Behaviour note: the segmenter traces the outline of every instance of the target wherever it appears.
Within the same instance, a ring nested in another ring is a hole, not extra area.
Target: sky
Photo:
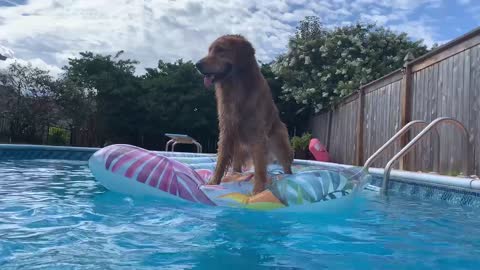
[[[206,53],[209,44],[217,37],[224,34],[242,34],[250,40],[256,49],[257,57],[260,61],[267,62],[286,51],[288,39],[294,32],[296,24],[306,16],[317,15],[327,28],[358,22],[375,22],[396,31],[405,32],[414,40],[422,39],[429,46],[435,43],[442,44],[472,30],[480,25],[480,0],[319,0],[315,1],[301,0],[93,0],[0,0],[0,53],[10,58],[0,63],[0,68],[14,61],[31,64],[38,67],[49,69],[53,75],[57,76],[69,58],[77,56],[80,51],[92,51],[97,53],[114,55],[119,50],[126,51],[121,57],[137,59],[142,63],[137,68],[138,73],[143,73],[145,67],[155,67],[160,59],[167,61],[174,61],[179,58],[196,61]]]

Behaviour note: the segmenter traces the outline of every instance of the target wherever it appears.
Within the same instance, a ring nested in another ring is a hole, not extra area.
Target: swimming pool
[[[348,208],[342,208],[335,212],[293,214],[289,213],[270,213],[210,207],[185,203],[134,199],[107,191],[93,179],[83,155],[88,156],[90,152],[84,149],[77,153],[63,152],[56,148],[62,154],[52,154],[52,148],[35,149],[26,146],[22,151],[0,151],[0,269],[226,269],[343,269],[476,269],[480,260],[480,211],[474,195],[462,196],[458,200],[450,199],[457,195],[433,191],[429,199],[422,199],[428,192],[420,190],[404,196],[400,193],[385,197],[368,190]]]

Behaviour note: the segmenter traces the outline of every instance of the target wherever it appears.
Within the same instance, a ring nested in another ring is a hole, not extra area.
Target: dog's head
[[[240,35],[226,35],[221,37],[220,37],[211,44],[208,51],[208,55],[196,63],[196,67],[204,76],[204,83],[207,88],[215,83],[220,82],[235,73],[250,67],[248,66],[255,62],[255,52],[250,42]]]

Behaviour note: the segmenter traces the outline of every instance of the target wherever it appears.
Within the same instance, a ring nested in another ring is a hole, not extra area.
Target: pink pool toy
[[[314,138],[312,140],[311,138],[309,145],[309,149],[312,154],[317,161],[330,162],[330,156],[326,148],[318,139]]]

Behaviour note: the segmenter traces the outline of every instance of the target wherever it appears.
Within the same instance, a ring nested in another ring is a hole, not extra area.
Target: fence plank
[[[440,66],[439,87],[439,101],[438,105],[439,111],[439,117],[446,116],[445,110],[446,106],[446,97],[447,81],[446,76],[448,64],[448,60],[443,60],[445,61],[440,62]],[[445,128],[439,125],[438,130],[441,135],[440,142],[441,147],[440,154],[441,159],[440,164],[440,168],[444,168],[448,166],[448,161],[443,158],[446,152],[448,153],[447,145],[445,145],[444,136],[444,132]]]
[[[327,144],[328,130],[328,124],[329,112],[322,112],[312,118],[311,123],[312,136],[319,139],[323,144]]]
[[[438,101],[438,84],[437,84],[439,76],[439,65],[437,64],[432,67],[433,71],[433,79],[431,85],[430,100],[432,101],[430,102],[429,121],[431,121],[439,116],[438,115],[438,105],[437,107]],[[430,137],[432,138],[431,142],[435,139],[435,143],[431,143],[431,150],[433,157],[432,162],[434,162],[434,164],[438,164],[439,161],[438,158],[440,154],[440,149],[438,146],[440,146],[440,138],[438,137]],[[437,172],[440,168],[436,167]],[[433,163],[432,165],[432,171],[433,169]]]
[[[452,80],[453,70],[453,58],[446,59],[447,65],[445,71],[445,78],[446,86],[444,90],[445,97],[444,106],[444,116],[448,117],[452,117],[451,111],[452,111],[449,103],[452,98],[453,78]],[[445,125],[442,125],[442,145],[444,145],[446,149],[445,149],[443,158],[445,159],[446,163],[444,169],[444,173],[449,173],[452,169],[452,148],[449,142],[448,138],[452,138],[452,134],[450,129],[451,128]]]
[[[463,106],[460,107],[461,113],[463,117],[462,120],[467,129],[470,133],[471,128],[470,117],[470,98],[471,94],[470,87],[470,81],[471,67],[470,63],[471,55],[473,51],[472,48],[464,53],[463,70],[464,71],[460,74],[464,76],[461,78],[463,82],[463,87],[461,93],[463,100]],[[469,166],[474,166],[475,163],[474,158],[474,151],[471,151],[472,156],[467,158],[468,162],[470,162]],[[462,147],[470,147],[469,143],[471,139],[470,135],[467,142],[462,142]],[[462,152],[461,154],[463,155],[467,154]]]
[[[406,65],[403,78],[402,87],[401,110],[401,127],[405,126],[407,123],[411,121],[412,105],[412,68],[410,65]],[[400,169],[407,169],[406,167],[408,166],[410,155],[405,155],[400,161]],[[407,133],[401,137],[401,147],[404,147],[407,143],[409,137],[409,133]]]
[[[394,100],[392,100],[393,105],[395,109],[395,119],[393,129],[394,129],[394,133],[401,129],[401,105],[400,107],[401,99],[401,93],[402,85],[403,81],[401,80],[397,82],[396,81],[394,90],[393,90],[395,94],[394,96]],[[400,149],[400,143],[398,140],[395,144],[394,151],[396,154]]]
[[[421,112],[422,119],[426,121],[430,121],[428,115],[428,111],[430,107],[429,97],[430,93],[431,75],[431,67],[425,68],[424,77],[424,93],[423,108]],[[425,171],[429,171],[433,168],[430,165],[431,160],[430,143],[431,145],[430,136],[426,136],[423,140],[422,147],[422,151],[421,155],[422,163],[421,170]]]
[[[421,93],[419,102],[418,100],[419,105],[417,109],[417,112],[421,120],[427,120],[424,114],[426,107],[427,88],[428,74],[428,70],[426,69],[419,73],[420,81],[420,87],[419,92]],[[417,159],[416,170],[419,171],[424,170],[426,166],[425,161],[426,155],[426,151],[427,137],[424,137],[416,147],[416,155]],[[415,135],[417,135],[421,130],[421,128],[417,128]]]
[[[428,75],[427,94],[426,98],[427,102],[427,106],[425,109],[425,120],[430,122],[436,118],[432,113],[432,112],[436,106],[436,87],[435,89],[436,81],[436,65],[435,65],[428,68]],[[428,161],[425,169],[432,171],[439,168],[435,168],[436,152],[433,152],[439,150],[434,148],[435,143],[438,138],[435,135],[435,129],[428,137],[428,144],[426,150],[428,153]]]
[[[453,109],[453,114],[455,118],[464,124],[468,130],[468,114],[469,113],[465,114],[462,108],[469,105],[468,96],[465,95],[466,92],[468,95],[468,89],[465,88],[464,83],[464,74],[465,70],[464,68],[466,60],[466,56],[470,50],[457,54],[455,58],[454,57],[456,68],[453,75],[454,79],[454,100],[453,98],[451,106]],[[452,126],[450,129],[455,133],[454,157],[454,161],[452,165],[454,170],[461,171],[463,163],[463,155],[467,153],[464,152],[465,146],[465,141],[464,137],[461,132],[463,132]]]
[[[419,77],[420,77],[420,73],[416,73],[412,74],[412,87],[413,91],[412,96],[412,120],[419,120],[417,108],[419,107],[419,101],[421,101],[421,97],[418,96],[422,94],[423,93],[419,90],[422,88],[418,85],[421,81]],[[408,161],[407,168],[411,170],[417,170],[416,149],[413,149],[408,155],[407,153],[408,157],[407,159]],[[409,139],[413,138],[418,132],[418,128],[412,128],[410,134]]]
[[[476,147],[474,150],[476,174],[480,174],[480,133],[480,93],[479,95],[480,87],[480,45],[471,50],[470,69],[470,81],[469,85],[470,95],[470,107],[469,105],[470,111],[469,120],[470,126],[471,140]]]
[[[396,121],[392,121],[394,116],[392,110],[393,112],[394,107],[392,105],[392,101],[394,98],[394,94],[393,92],[395,83],[393,83],[386,86],[386,99],[384,104],[386,104],[387,108],[391,108],[385,112],[386,115],[383,129],[385,133],[385,137],[387,141],[393,135],[395,131],[392,127],[392,125]],[[385,156],[387,161],[391,159],[393,155],[394,146],[390,146],[386,151],[386,155]]]
[[[360,87],[359,91],[357,105],[358,116],[356,125],[356,144],[355,155],[356,153],[355,163],[358,167],[359,166],[364,164],[364,143],[363,139],[364,135],[364,126],[363,124],[365,120],[365,89]]]

